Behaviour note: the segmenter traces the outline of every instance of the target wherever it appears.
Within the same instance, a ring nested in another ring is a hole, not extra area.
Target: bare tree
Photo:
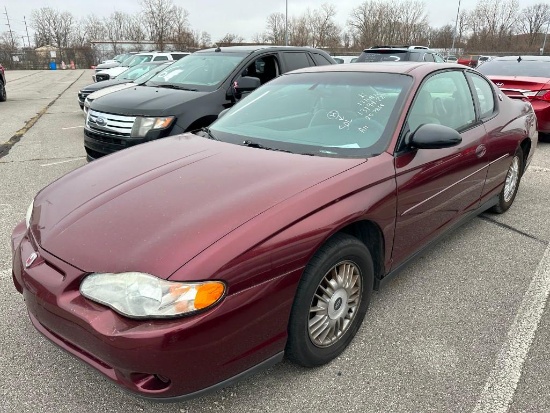
[[[145,26],[143,24],[143,19],[138,15],[129,16],[125,29],[125,33],[126,39],[134,43],[136,51],[143,50],[143,44],[147,39],[147,35]]]
[[[217,43],[226,44],[240,43],[243,42],[244,38],[243,37],[236,34],[231,33],[227,33],[224,37],[220,39]]]
[[[74,27],[74,16],[69,12],[62,12],[48,7],[44,7],[37,10],[33,10],[31,20],[31,25],[35,30],[35,39],[37,45],[44,45],[49,44],[60,48],[67,47]]]
[[[141,3],[144,15],[145,23],[148,28],[151,40],[155,42],[157,47],[163,51],[173,35],[174,27],[174,17],[177,16],[181,24],[182,20],[187,20],[187,11],[175,5],[172,0],[142,0]]]
[[[211,37],[209,33],[205,31],[203,31],[200,36],[199,45],[200,48],[207,48],[211,46],[212,42]]]
[[[310,45],[313,47],[337,47],[340,42],[340,37],[341,29],[336,24],[334,20],[336,13],[336,6],[326,3],[321,6],[321,8],[306,12],[306,17],[310,33]]]
[[[127,32],[127,28],[129,25],[129,21],[131,21],[131,16],[122,12],[116,11],[104,20],[105,34],[104,34],[111,43],[113,50],[115,55],[122,53],[122,49],[118,42],[124,41],[128,39]]]
[[[454,33],[454,25],[448,24],[444,26],[436,29],[432,29],[430,35],[430,46],[436,48],[450,48],[452,44]]]
[[[550,21],[550,4],[546,3],[539,3],[523,9],[519,17],[518,27],[519,29],[519,33],[527,35],[527,43],[530,48],[537,42],[538,44],[539,33],[543,32],[545,23]]]
[[[81,24],[84,25],[88,41],[91,42],[100,40],[104,38],[104,34],[106,30],[102,20],[100,20],[95,14],[89,14],[84,20]]]
[[[172,32],[169,38],[172,44],[179,50],[186,50],[191,47],[197,47],[199,42],[198,36],[190,28],[188,21],[189,12],[188,11],[178,6],[174,6],[172,10]]]
[[[400,3],[396,0],[384,1],[369,0],[353,9],[348,20],[348,27],[353,35],[354,41],[359,47],[368,47],[373,45],[392,44],[421,44],[428,41],[429,28],[424,2],[408,0]]]
[[[289,44],[296,46],[305,46],[309,45],[309,41],[310,35],[307,20],[305,16],[302,16],[298,18],[291,18],[289,22]]]
[[[517,0],[479,0],[474,10],[470,15],[472,33],[467,46],[482,50],[496,50],[509,48],[517,21],[519,6]]]
[[[271,13],[267,18],[267,29],[265,33],[264,38],[268,42],[273,44],[282,45],[285,43],[285,15],[282,13]]]

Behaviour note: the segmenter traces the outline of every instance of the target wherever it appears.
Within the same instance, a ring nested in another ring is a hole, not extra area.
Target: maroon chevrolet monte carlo
[[[353,339],[366,313],[372,291],[427,246],[466,219],[488,209],[501,214],[512,205],[523,173],[529,164],[537,144],[536,118],[530,103],[508,98],[482,75],[462,65],[406,62],[320,66],[288,73],[254,91],[221,116],[211,127],[137,146],[103,158],[70,173],[40,191],[12,235],[14,284],[24,297],[32,324],[46,337],[125,388],[142,396],[178,401],[223,386],[286,358],[305,366],[319,366],[337,357]]]

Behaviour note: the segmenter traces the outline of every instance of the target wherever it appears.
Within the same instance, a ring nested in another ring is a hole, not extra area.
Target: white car
[[[125,61],[119,66],[97,72],[92,75],[93,82],[97,82],[106,80],[115,79],[120,74],[129,68],[139,64],[154,61],[170,61],[177,60],[190,54],[187,52],[150,52],[146,53],[140,53],[136,54],[130,59]]]

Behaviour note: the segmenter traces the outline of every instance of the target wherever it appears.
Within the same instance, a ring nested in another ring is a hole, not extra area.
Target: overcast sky
[[[285,0],[184,0],[174,0],[174,3],[186,9],[189,13],[189,22],[193,30],[206,31],[211,35],[212,41],[220,40],[227,32],[239,35],[251,42],[253,36],[264,31],[267,15],[276,12],[285,13]],[[31,11],[43,7],[49,7],[63,11],[69,11],[78,19],[94,13],[100,18],[108,16],[116,10],[132,14],[137,13],[141,10],[138,0],[27,0],[0,0],[0,20],[2,24],[0,32],[7,31],[5,9],[6,8],[13,29],[19,37],[25,35],[24,15],[30,28]],[[297,17],[303,14],[308,8],[313,9],[319,8],[323,3],[334,4],[338,10],[336,20],[339,25],[345,28],[348,17],[352,9],[364,2],[360,0],[351,1],[347,0],[288,0],[288,17]],[[435,28],[448,24],[454,24],[459,0],[424,0],[430,24]],[[461,0],[461,10],[473,10],[479,0]],[[519,0],[520,9],[546,0]]]

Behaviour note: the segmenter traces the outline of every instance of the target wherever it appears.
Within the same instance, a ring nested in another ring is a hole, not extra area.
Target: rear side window
[[[471,79],[473,83],[475,89],[474,93],[477,97],[479,103],[480,109],[480,118],[485,119],[491,117],[495,110],[495,104],[493,90],[486,80],[481,77],[477,75],[472,73],[468,73],[468,75]]]
[[[157,56],[152,60],[155,61],[164,61],[168,60],[168,57],[166,56]]]
[[[286,65],[287,71],[290,71],[302,68],[311,66],[307,53],[303,52],[283,52],[283,58]]]
[[[333,64],[333,63],[329,61],[326,57],[322,55],[317,53],[313,53],[312,55],[316,65],[319,66]],[[343,60],[341,59],[339,60],[342,60],[342,62],[341,62],[336,59],[334,60],[338,62],[339,63],[343,63]]]
[[[175,53],[171,53],[171,55],[174,60],[178,60],[188,55],[186,54],[181,54]]]
[[[426,53],[423,60],[427,62],[434,62],[434,59],[432,54],[428,53]]]

